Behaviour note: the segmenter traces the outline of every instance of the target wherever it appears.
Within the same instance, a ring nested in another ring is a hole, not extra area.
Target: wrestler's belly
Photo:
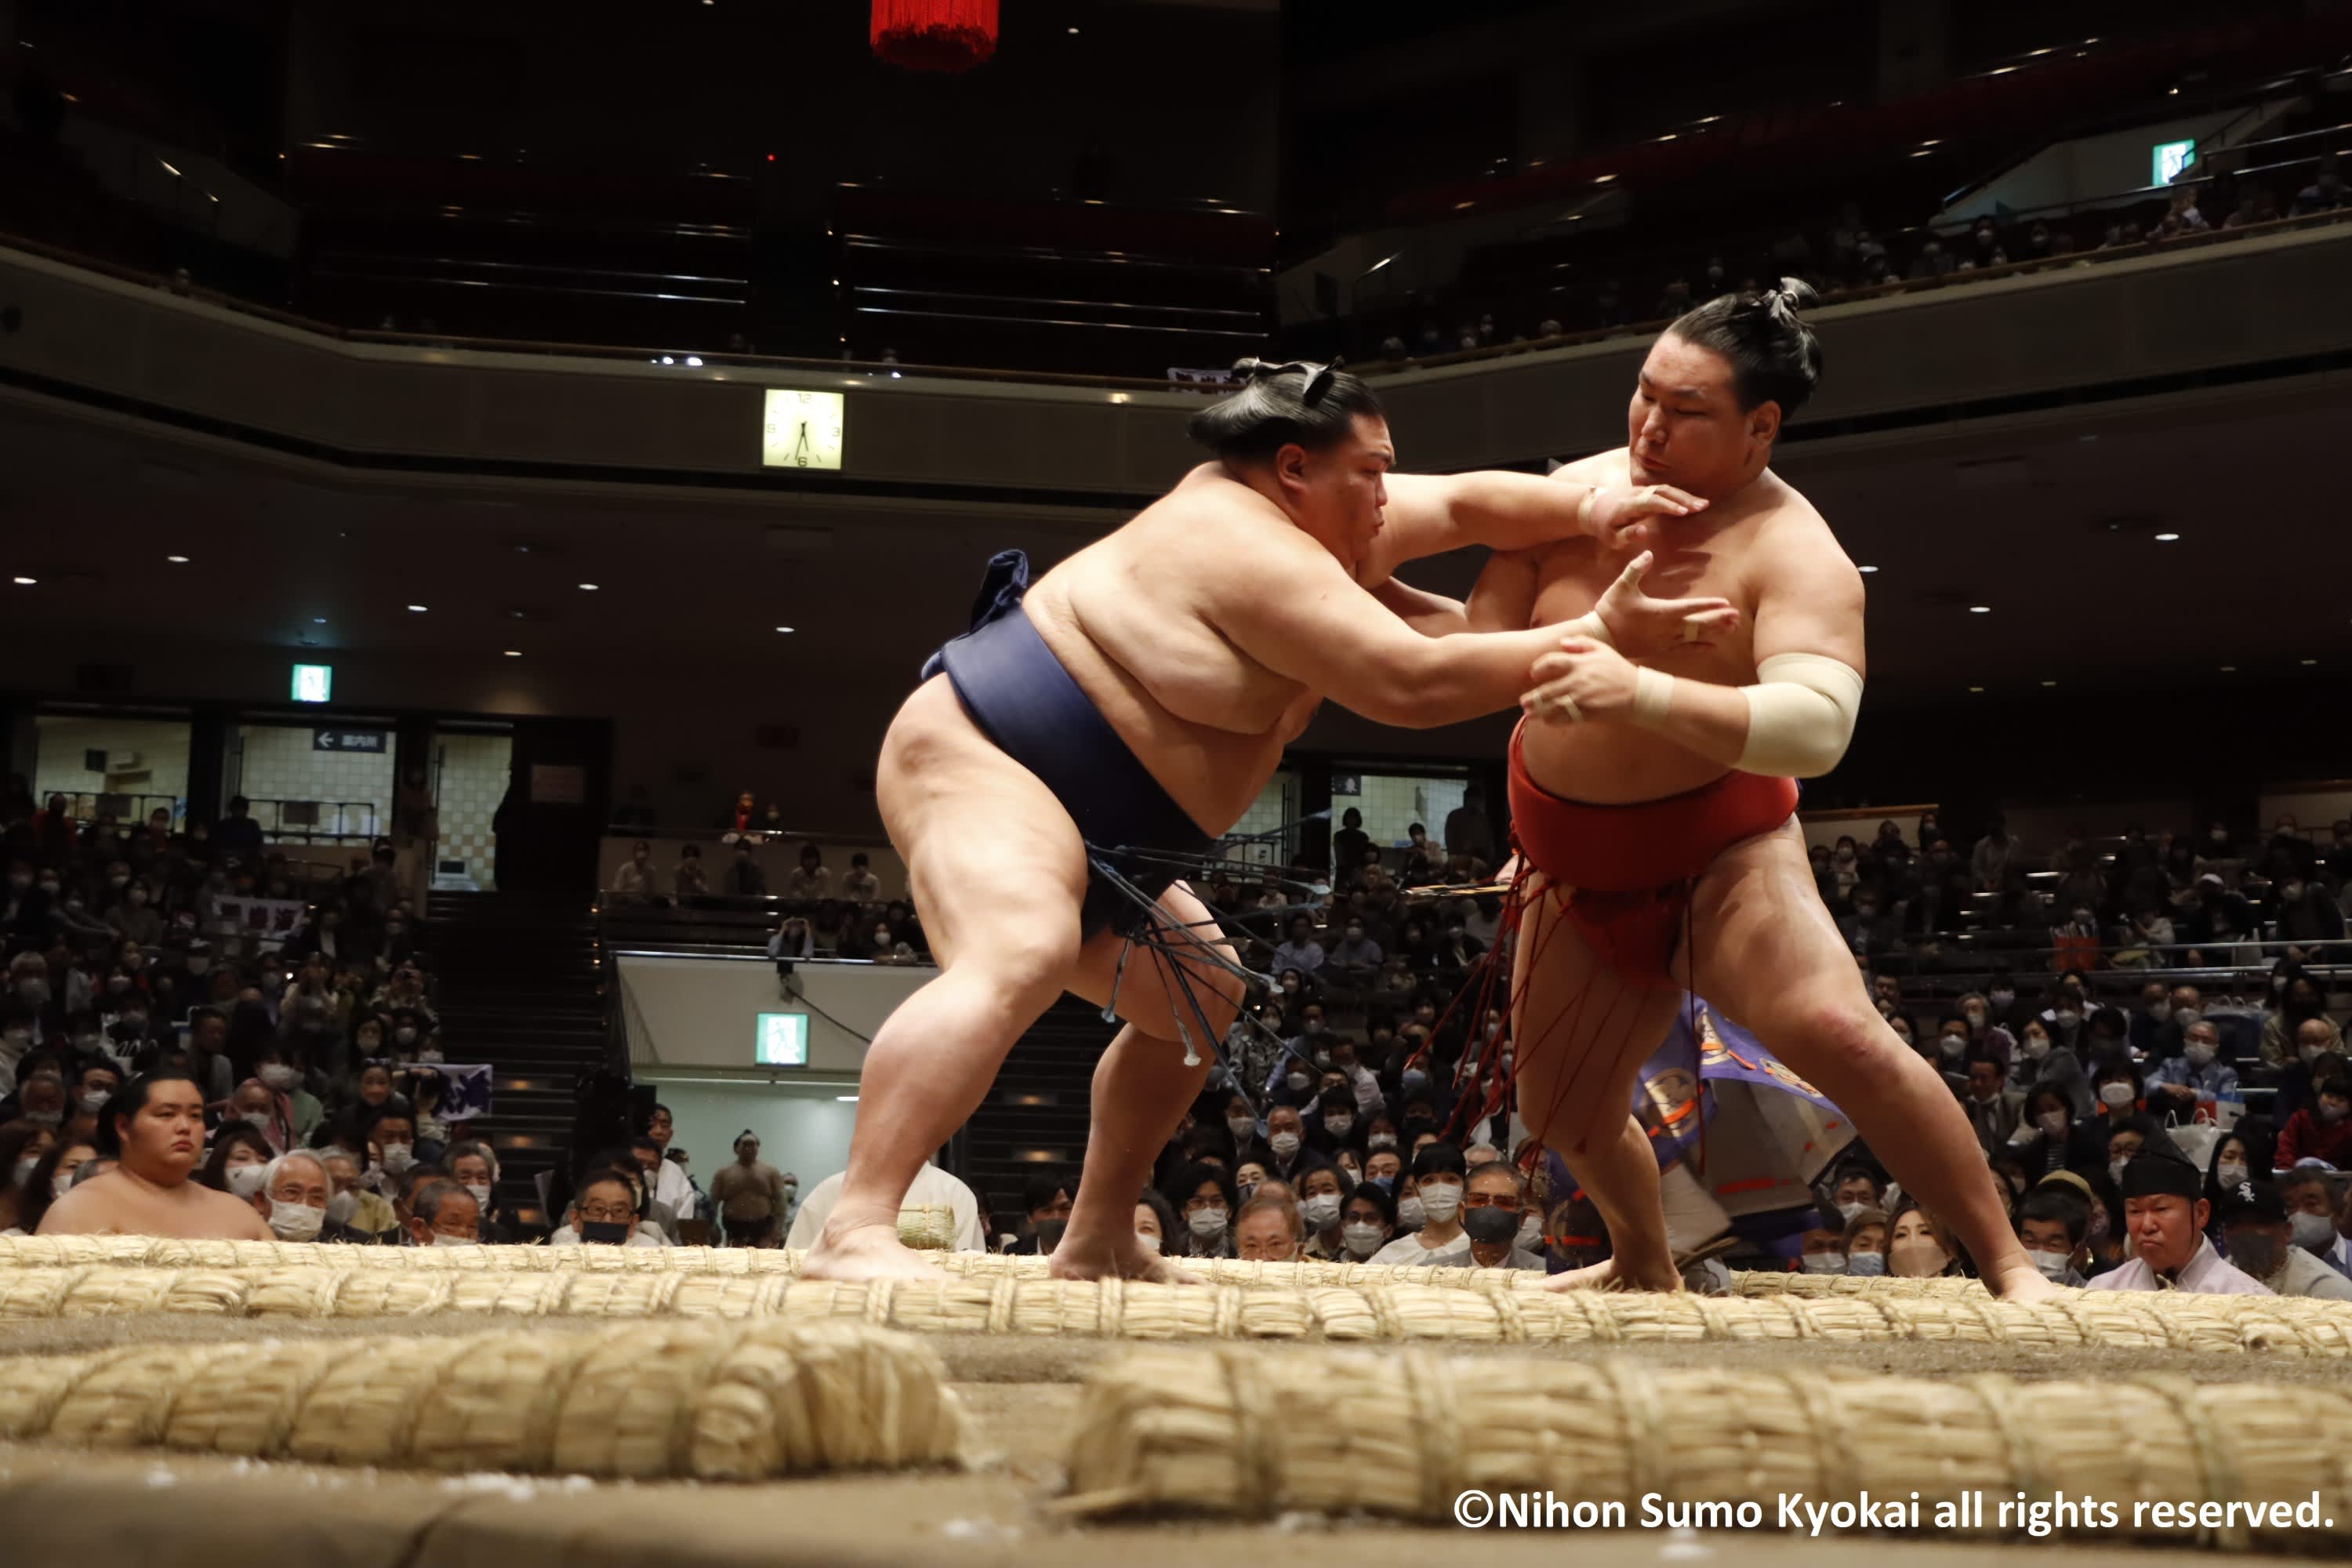
[[[1622,724],[1564,725],[1529,721],[1524,729],[1520,750],[1528,772],[1539,788],[1565,798],[1599,804],[1624,804],[1677,795],[1707,784],[1728,772],[1724,766],[1654,734]]]

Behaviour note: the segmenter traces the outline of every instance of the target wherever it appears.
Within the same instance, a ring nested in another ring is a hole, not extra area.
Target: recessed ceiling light
[[[1857,568],[1860,573],[1866,574],[1876,573],[1879,569],[1875,564],[1864,564]]]
[[[1984,615],[1991,613],[1991,606],[1979,605],[1969,606],[1969,614]]]
[[[411,604],[405,607],[412,613],[427,613],[427,606],[420,604]]]
[[[2044,688],[2053,688],[2057,686],[2058,682],[2054,679],[2044,679],[2039,683]]]
[[[178,554],[167,555],[167,563],[180,564],[189,563],[190,558],[184,555]]]
[[[2156,542],[2177,542],[2181,537],[2179,533],[2168,531],[2158,533],[2153,536]]]
[[[520,650],[509,649],[505,651],[505,657],[513,658],[518,658],[522,657]]]
[[[594,583],[582,583],[577,585],[581,591],[598,591],[600,585]]]
[[[314,624],[321,626],[328,624],[328,618],[323,616],[314,617]]]
[[[24,575],[17,575],[13,578],[15,585],[35,585],[37,580],[34,577]]]
[[[779,626],[774,628],[779,634],[789,634],[794,632],[795,628],[789,626]]]
[[[2221,672],[2229,673],[2232,673],[2236,672],[2237,667],[2233,665],[2223,665],[2219,668]]]
[[[2298,662],[2303,666],[2307,667],[2315,666],[2319,661],[2315,658],[2303,658]]]
[[[1982,693],[1985,689],[1980,686],[1971,686],[1968,689],[1970,693]]]

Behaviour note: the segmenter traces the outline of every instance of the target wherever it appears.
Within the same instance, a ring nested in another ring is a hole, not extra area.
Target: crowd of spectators
[[[756,854],[764,841],[759,835],[729,833],[719,841],[725,858],[714,882],[698,841],[679,845],[674,864],[666,870],[658,865],[651,841],[637,839],[606,889],[615,907],[711,911],[752,910],[774,921],[765,951],[782,968],[808,959],[843,959],[901,964],[920,962],[927,953],[918,913],[908,900],[887,899],[866,851],[853,851],[837,879],[819,844],[803,843],[796,864],[772,883]]]
[[[0,803],[0,843],[9,868],[0,914],[6,967],[0,1043],[0,1231],[108,1228],[108,1192],[55,1215],[68,1193],[130,1160],[149,1186],[206,1188],[253,1206],[280,1238],[424,1245],[430,1237],[497,1239],[514,1232],[498,1201],[498,1158],[442,1111],[450,1088],[425,930],[388,841],[354,849],[342,871],[293,860],[268,845],[241,798],[217,821],[181,820],[165,805],[129,826],[101,809],[79,816],[61,794],[37,804],[19,776]],[[189,1146],[172,1118],[190,1110],[198,1118]],[[436,1184],[422,1214],[414,1200]]]
[[[1602,266],[1589,282],[1529,294],[1470,286],[1447,308],[1405,306],[1405,320],[1382,319],[1376,356],[1392,363],[1515,345],[1540,343],[1567,335],[1633,330],[1637,325],[1671,321],[1703,300],[1737,289],[1753,293],[1763,280],[1798,276],[1826,298],[1921,281],[1958,282],[1975,272],[2082,266],[2112,253],[2146,254],[2200,236],[2228,235],[2286,218],[2306,217],[2352,206],[2352,190],[2332,153],[2283,176],[2258,179],[2226,172],[2181,182],[2161,199],[2099,210],[2020,218],[1986,216],[1962,226],[1877,229],[1852,202],[1823,224],[1791,229],[1746,247],[1716,246],[1681,256]]]

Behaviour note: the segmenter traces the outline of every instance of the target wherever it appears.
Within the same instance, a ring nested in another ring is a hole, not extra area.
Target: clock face
[[[772,388],[766,390],[762,452],[762,466],[772,468],[836,470],[841,468],[845,424],[844,394]]]

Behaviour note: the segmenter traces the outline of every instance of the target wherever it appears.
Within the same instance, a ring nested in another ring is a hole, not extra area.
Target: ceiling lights
[[[1969,613],[1976,615],[1986,615],[1991,613],[1991,606],[1983,605],[1969,606]]]
[[[13,578],[14,584],[22,586],[35,585],[38,580],[34,577],[26,575],[17,575]]]
[[[520,650],[513,649],[509,649],[504,651],[504,656],[509,658],[519,658],[522,657]]]
[[[598,591],[600,585],[593,583],[580,583],[577,587],[583,591]]]
[[[779,626],[774,628],[777,633],[789,635],[794,632],[795,628],[789,626]]]
[[[167,555],[167,563],[176,564],[184,564],[189,563],[190,558],[184,555],[177,554]]]
[[[405,607],[412,613],[427,613],[428,606],[419,604],[411,604]]]
[[[1875,564],[1863,564],[1856,569],[1862,574],[1868,574],[1876,573],[1879,569]]]
[[[2153,536],[2155,541],[2160,542],[2170,542],[2179,541],[2181,537],[2180,533],[2168,531],[2158,533]]]

